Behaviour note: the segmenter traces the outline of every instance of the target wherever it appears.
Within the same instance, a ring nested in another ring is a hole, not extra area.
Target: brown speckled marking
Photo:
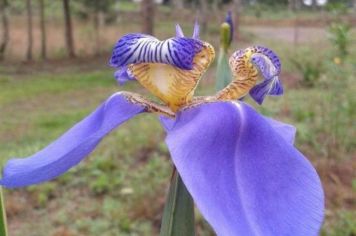
[[[223,100],[236,100],[246,95],[252,87],[256,84],[258,77],[258,71],[250,61],[251,55],[257,50],[253,48],[248,48],[242,56],[234,57],[234,55],[230,57],[229,62],[233,77],[233,81],[226,87],[220,91],[216,95],[216,99]]]
[[[156,103],[145,98],[139,94],[125,91],[120,93],[130,102],[134,104],[138,104],[144,106],[146,112],[156,113],[164,115],[170,117],[175,117],[175,113],[170,110],[169,107],[162,105]]]

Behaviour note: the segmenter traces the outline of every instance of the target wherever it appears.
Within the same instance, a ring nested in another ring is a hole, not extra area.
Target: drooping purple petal
[[[128,71],[128,70],[127,66],[123,66],[114,73],[114,76],[117,81],[120,84],[118,85],[123,85],[127,82],[130,81],[134,81],[137,79],[131,75]]]
[[[131,103],[121,94],[117,93],[109,98],[99,107],[87,117],[82,120],[51,144],[35,154],[29,157],[21,159],[13,159],[8,161],[4,167],[3,172],[3,177],[0,181],[0,184],[8,188],[21,187],[39,183],[50,180],[62,174],[72,167],[78,164],[84,158],[91,153],[104,136],[108,134],[113,129],[134,116],[144,111],[145,107]]]
[[[281,81],[279,80],[277,76],[272,79],[268,80],[265,80],[258,84],[253,87],[249,92],[250,96],[259,104],[262,104],[264,99],[267,95],[272,95],[277,96],[282,95],[284,91],[283,88]]]
[[[171,38],[163,41],[160,41],[152,36],[141,34],[127,34],[120,39],[116,44],[113,50],[112,56],[110,60],[110,65],[114,67],[122,67],[130,64],[145,63],[161,63],[173,65],[179,68],[188,70],[192,69],[194,56],[202,49],[202,42],[198,40],[190,38],[180,37]]]
[[[197,20],[195,20],[193,31],[192,38],[195,39],[199,40],[200,38],[200,28],[199,24]]]
[[[323,192],[319,178],[315,170],[306,158],[288,142],[276,132],[269,122],[250,107],[244,103],[218,102],[203,105],[183,111],[177,118],[175,123],[166,125],[168,135],[166,139],[173,161],[184,182],[201,212],[219,236],[252,235],[274,236],[278,235],[291,236],[317,236],[323,219],[324,202]]]
[[[182,29],[179,24],[176,24],[176,37],[184,37],[184,34]]]

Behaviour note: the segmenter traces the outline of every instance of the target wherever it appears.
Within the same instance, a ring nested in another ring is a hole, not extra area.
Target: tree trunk
[[[295,9],[295,0],[288,0],[288,10],[290,11],[294,11]]]
[[[68,56],[72,58],[75,57],[74,45],[73,34],[72,24],[71,17],[70,6],[69,1],[71,0],[63,0],[63,5],[65,24],[65,38]]]
[[[205,34],[207,32],[208,18],[208,4],[207,0],[199,0],[200,10],[200,19],[199,19],[201,23],[201,33]]]
[[[216,16],[218,17],[219,10],[220,4],[220,0],[213,0],[212,3],[212,8]]]
[[[27,0],[26,2],[27,16],[27,26],[28,32],[27,30],[28,43],[27,48],[26,59],[29,61],[33,59],[32,49],[33,45],[33,38],[32,15],[32,11],[31,0]]]
[[[239,39],[240,37],[240,21],[242,9],[242,1],[240,0],[233,0],[235,7],[236,11],[235,9],[235,22],[234,20],[235,26],[234,26],[236,34],[235,38]]]
[[[148,34],[153,35],[154,29],[154,21],[155,5],[154,0],[142,0],[141,7],[142,21],[143,19],[142,26],[142,32]]]
[[[302,6],[303,5],[302,0],[294,0],[295,2],[295,9],[296,11],[300,11]]]
[[[7,0],[0,0],[0,13],[2,28],[2,37],[0,43],[0,60],[1,62],[4,58],[5,51],[9,40],[9,28],[7,12],[8,3]]]
[[[95,54],[98,55],[100,54],[100,45],[99,32],[100,28],[99,21],[99,13],[97,9],[95,9],[94,16],[94,25],[95,41]]]
[[[40,16],[40,21],[41,39],[41,56],[44,61],[47,57],[46,34],[45,17],[45,11],[44,0],[39,0]]]
[[[297,49],[299,38],[299,24],[298,11],[296,10],[294,10],[295,14],[294,30],[293,39],[294,46],[294,50],[298,50]],[[297,9],[296,7],[295,9]]]
[[[184,6],[183,0],[172,0],[172,4],[174,8],[174,11],[178,11],[177,12],[185,7]]]
[[[317,8],[317,0],[312,0],[312,10],[314,10],[314,12]]]
[[[95,2],[96,6],[94,10],[94,14],[93,21],[94,25],[95,43],[95,55],[100,55],[101,51],[100,31],[100,30],[105,23],[105,19],[104,12],[101,10],[100,9],[98,5],[98,2]]]
[[[303,0],[288,0],[288,8],[291,12],[292,11],[300,10],[302,2],[301,4],[301,1]]]

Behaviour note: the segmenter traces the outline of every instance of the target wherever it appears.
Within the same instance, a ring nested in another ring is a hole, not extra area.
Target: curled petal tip
[[[199,37],[200,31],[200,27],[198,21],[199,20],[195,20],[193,32],[192,38],[195,39],[200,39],[200,35]]]
[[[264,99],[266,95],[271,95],[278,96],[283,94],[283,87],[281,82],[278,76],[281,70],[281,64],[279,59],[277,55],[271,50],[265,47],[260,46],[256,46],[251,48],[252,52],[251,59],[250,59],[253,65],[257,67],[260,72],[262,76],[263,81],[253,87],[249,92],[250,96],[259,104],[262,104]]]
[[[176,37],[184,37],[184,34],[182,29],[180,25],[178,24],[176,24]]]
[[[281,71],[281,62],[278,56],[275,52],[268,48],[263,46],[252,46],[251,49],[253,53],[257,53],[257,55],[262,55],[267,58],[266,59],[270,60],[267,62],[275,68],[275,73],[272,75],[279,75]]]

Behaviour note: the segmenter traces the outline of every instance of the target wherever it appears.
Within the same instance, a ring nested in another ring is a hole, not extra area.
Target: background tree
[[[176,13],[180,13],[178,12],[184,8],[184,4],[183,0],[171,0],[171,3],[173,7],[173,11]]]
[[[46,34],[45,17],[45,11],[44,0],[39,0],[40,17],[40,21],[41,39],[41,55],[42,59],[46,59],[47,58],[46,41]]]
[[[32,50],[33,46],[33,32],[32,15],[32,11],[31,0],[27,0],[26,2],[27,18],[27,32],[28,42],[26,55],[26,59],[28,60],[32,60],[33,58]]]
[[[142,0],[141,4],[141,8],[142,20],[143,20],[142,25],[142,32],[148,34],[152,35],[154,31],[154,21],[155,9],[155,5],[154,0]]]
[[[317,9],[317,0],[312,0],[312,9],[315,10]]]
[[[199,19],[201,26],[201,31],[204,35],[207,32],[208,18],[209,11],[208,6],[208,1],[206,0],[199,0],[199,8],[200,6],[199,15]]]
[[[114,0],[103,0],[99,1],[95,0],[81,0],[84,6],[89,12],[93,19],[93,26],[95,34],[95,48],[96,54],[100,54],[101,50],[100,34],[100,30],[102,25],[103,19],[105,14],[110,13],[111,10],[116,1]]]
[[[70,0],[63,0],[63,6],[65,25],[65,39],[67,50],[68,56],[72,58],[75,57],[74,42],[73,35],[73,31],[71,17],[70,4]]]
[[[291,11],[295,11],[296,4],[296,0],[288,0],[288,9]]]
[[[0,15],[1,19],[2,29],[1,35],[2,35],[0,43],[0,61],[4,59],[4,56],[5,52],[9,39],[9,28],[7,12],[8,3],[7,0],[0,0]]]
[[[243,7],[242,0],[233,0],[235,9],[235,18],[234,16],[235,20],[234,19],[235,26],[235,30],[236,34],[235,38],[237,38],[237,40],[240,36],[240,20],[241,14],[243,9],[241,8]]]

